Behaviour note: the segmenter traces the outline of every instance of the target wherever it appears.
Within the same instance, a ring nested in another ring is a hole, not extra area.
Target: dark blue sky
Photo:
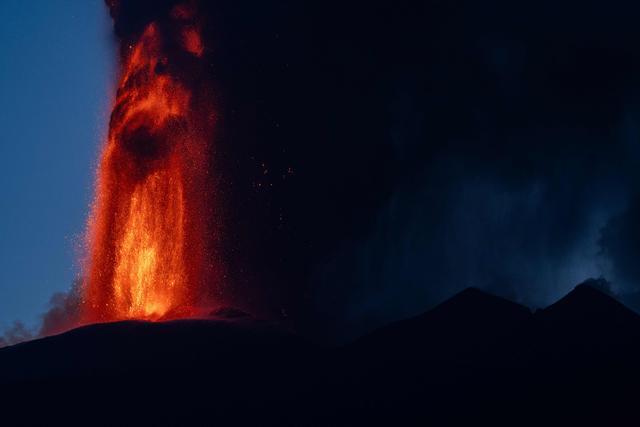
[[[69,289],[78,270],[79,247],[91,198],[94,168],[101,139],[105,132],[109,110],[109,99],[114,70],[114,49],[110,19],[103,0],[1,0],[0,10],[3,22],[0,29],[0,192],[0,331],[17,319],[34,327],[53,293]]]

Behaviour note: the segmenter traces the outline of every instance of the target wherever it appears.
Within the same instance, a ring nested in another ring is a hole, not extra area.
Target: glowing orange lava
[[[214,118],[212,109],[195,94],[184,65],[190,56],[196,64],[204,49],[197,26],[190,21],[191,15],[180,9],[174,18],[178,31],[164,31],[161,24],[152,21],[123,55],[123,65],[108,135],[98,167],[96,194],[88,229],[88,256],[82,293],[81,317],[83,322],[108,321],[133,318],[152,320],[193,315],[194,307],[207,302],[206,288],[214,280],[211,261],[210,229],[207,216],[211,211],[206,189],[211,137]]]

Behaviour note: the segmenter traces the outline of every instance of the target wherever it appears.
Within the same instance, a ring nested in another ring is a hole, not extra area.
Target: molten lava
[[[96,194],[88,229],[88,256],[82,293],[81,318],[82,323],[136,318],[150,320],[190,316],[199,305],[206,304],[217,266],[212,266],[212,230],[209,224],[212,210],[207,185],[214,114],[209,102],[189,76],[197,67],[204,50],[198,27],[193,21],[188,9],[179,6],[173,12],[171,24],[151,22],[137,39],[125,46],[116,100],[111,117],[108,138],[104,146],[97,172]]]

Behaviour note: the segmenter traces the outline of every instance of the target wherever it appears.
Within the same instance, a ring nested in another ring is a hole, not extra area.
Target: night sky
[[[342,2],[248,1],[208,2],[201,8],[211,79],[216,88],[220,124],[212,170],[219,178],[220,205],[224,211],[224,255],[228,276],[221,299],[250,311],[287,320],[304,333],[323,338],[343,338],[421,312],[466,287],[475,286],[533,307],[546,307],[586,278],[603,276],[611,283],[609,291],[623,299],[639,291],[640,219],[640,30],[637,25],[640,10],[626,1],[464,1],[371,1],[364,7]],[[74,276],[74,235],[82,231],[91,192],[92,170],[110,96],[110,79],[115,60],[106,8],[99,2],[4,2],[0,12],[10,18],[0,31],[3,64],[0,77],[4,206],[1,213],[0,323],[36,319],[51,294],[69,288]],[[129,1],[116,26],[120,36],[132,37],[172,2]]]

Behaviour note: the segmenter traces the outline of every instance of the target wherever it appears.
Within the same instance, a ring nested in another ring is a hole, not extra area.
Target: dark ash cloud
[[[5,330],[2,336],[0,336],[0,348],[16,344],[33,339],[35,336],[33,332],[20,321],[15,321],[13,325],[9,328]]]

